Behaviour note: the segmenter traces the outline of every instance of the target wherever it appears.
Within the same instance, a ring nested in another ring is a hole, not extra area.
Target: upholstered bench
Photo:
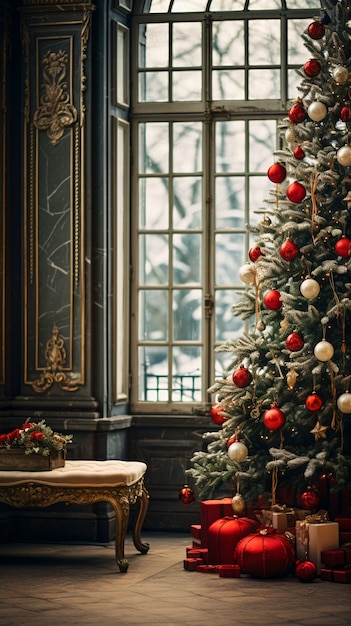
[[[116,562],[121,572],[126,572],[129,564],[124,555],[124,546],[129,517],[130,505],[138,501],[139,509],[137,517],[133,530],[133,541],[137,550],[144,554],[148,551],[150,545],[141,541],[140,534],[148,506],[148,494],[144,485],[144,477],[147,467],[144,462],[111,460],[102,461],[84,460],[67,460],[64,467],[59,468],[48,471],[0,471],[0,501],[15,507],[45,507],[60,502],[80,504],[91,504],[100,501],[109,501],[113,507],[116,515],[116,529],[115,548]]]

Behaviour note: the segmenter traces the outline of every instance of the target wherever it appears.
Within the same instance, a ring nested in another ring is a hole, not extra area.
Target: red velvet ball
[[[252,262],[256,262],[261,255],[263,254],[261,250],[258,246],[254,247],[249,250],[249,257]]]
[[[289,120],[295,123],[299,123],[303,121],[306,117],[306,112],[302,104],[300,103],[295,103],[291,108],[288,113]]]
[[[320,396],[315,392],[311,393],[306,399],[305,404],[307,409],[313,412],[318,411],[322,406],[323,402]]]
[[[283,412],[277,407],[273,407],[266,410],[264,414],[263,421],[266,428],[272,431],[278,430],[284,426],[285,422],[285,416]]]
[[[317,567],[313,562],[309,561],[297,561],[295,569],[295,573],[298,579],[302,582],[312,582],[316,578],[317,574]]]
[[[292,545],[284,535],[267,532],[265,529],[240,540],[236,547],[235,554],[235,560],[243,572],[253,577],[264,578],[272,578],[284,576],[293,564],[295,559],[294,549]]]
[[[301,146],[297,146],[294,151],[294,155],[298,160],[302,160],[305,156],[305,154]]]
[[[287,239],[281,246],[279,251],[280,255],[283,259],[287,261],[291,261],[295,259],[298,255],[299,253],[299,249],[294,241]]]
[[[304,66],[304,70],[305,74],[309,77],[313,77],[317,76],[320,72],[321,68],[320,64],[318,60],[314,58],[313,58],[306,62]]]
[[[184,485],[184,487],[180,490],[179,495],[179,499],[184,505],[188,505],[192,504],[195,500],[195,496],[194,492],[188,485]]]
[[[307,31],[309,35],[312,39],[317,40],[321,39],[324,35],[325,33],[325,29],[322,23],[318,21],[313,21],[308,27]]]
[[[280,163],[274,163],[274,164],[270,166],[267,172],[267,175],[270,181],[274,183],[278,184],[284,181],[286,177],[286,170],[284,166]]]
[[[280,299],[280,292],[277,290],[273,289],[271,290],[270,290],[264,295],[263,302],[266,307],[267,308],[271,310],[278,310],[282,307],[282,303]]]
[[[320,500],[318,495],[314,490],[309,487],[300,497],[303,508],[307,510],[313,510],[317,508],[319,504]]]
[[[224,410],[222,406],[220,404],[216,404],[211,407],[210,412],[210,416],[214,424],[218,425],[222,425],[226,420],[227,422],[227,417],[226,417],[220,414],[224,412]]]
[[[208,530],[208,562],[211,564],[234,564],[234,555],[235,549],[239,541],[251,533],[255,533],[260,524],[256,520],[245,517],[226,516],[217,520],[211,524]]]
[[[289,185],[286,190],[286,194],[289,200],[294,203],[299,203],[303,201],[306,195],[306,190],[304,186],[300,183],[296,181],[295,181]]]
[[[335,251],[338,255],[339,256],[343,258],[348,258],[351,254],[351,241],[348,237],[344,236],[335,243],[334,248]]]
[[[299,351],[304,345],[304,341],[301,335],[295,331],[294,331],[287,337],[286,342],[285,342],[288,349],[293,352]]]
[[[241,365],[238,369],[233,372],[232,377],[233,382],[236,386],[240,388],[244,388],[248,386],[252,381],[252,377],[251,373],[248,369]]]
[[[351,121],[351,109],[347,106],[343,106],[340,113],[340,117],[344,122]]]

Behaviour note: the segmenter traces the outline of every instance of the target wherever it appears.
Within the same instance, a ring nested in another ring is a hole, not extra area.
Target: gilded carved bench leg
[[[126,573],[130,565],[124,555],[124,549],[129,517],[129,500],[122,495],[112,503],[114,507],[116,515],[116,526],[115,549],[115,556],[117,565],[121,573]]]
[[[148,493],[145,487],[143,486],[141,494],[138,499],[139,509],[138,515],[134,526],[133,535],[133,541],[135,546],[137,550],[143,554],[145,554],[148,552],[150,545],[141,541],[141,531],[146,515],[148,509],[149,497]]]

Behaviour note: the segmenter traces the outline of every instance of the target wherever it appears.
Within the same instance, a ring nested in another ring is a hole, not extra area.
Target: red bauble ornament
[[[188,485],[184,485],[182,489],[180,490],[179,495],[179,500],[185,505],[191,505],[195,500],[195,496],[194,492]]]
[[[272,406],[271,408],[266,410],[263,417],[263,421],[266,428],[272,431],[276,431],[280,429],[284,426],[285,422],[285,416],[283,412],[276,406]]]
[[[325,33],[325,29],[322,23],[318,21],[314,21],[308,26],[307,31],[309,35],[312,39],[317,40],[321,39],[324,35]]]
[[[287,337],[286,342],[285,342],[288,349],[293,352],[299,351],[304,345],[304,341],[302,337],[298,332],[294,331]]]
[[[284,576],[293,564],[295,560],[294,548],[288,539],[283,535],[274,532],[274,529],[264,529],[254,534],[249,535],[240,540],[236,547],[235,554],[235,561],[240,567],[243,572],[253,577],[264,578],[272,578]]]
[[[303,508],[307,510],[314,510],[318,507],[320,500],[318,494],[310,487],[307,488],[307,489],[300,497]]]
[[[214,424],[218,425],[222,425],[228,418],[220,414],[225,410],[223,408],[220,404],[216,404],[211,407],[210,412],[210,416]]]
[[[294,241],[287,239],[281,246],[279,250],[279,253],[282,258],[287,261],[291,261],[295,259],[298,255],[299,253],[299,249]]]
[[[338,255],[339,256],[343,258],[348,258],[351,254],[351,241],[348,237],[344,236],[336,242],[334,246],[334,250]]]
[[[290,120],[294,123],[299,123],[303,121],[306,117],[306,112],[303,105],[301,103],[297,102],[291,108],[288,113],[288,116]]]
[[[261,249],[257,246],[252,248],[249,251],[249,257],[252,262],[256,262],[259,258],[259,257],[263,255]]]
[[[286,177],[286,168],[280,163],[274,163],[274,164],[270,166],[267,172],[267,175],[270,181],[274,183],[278,184],[284,181]]]
[[[296,561],[295,573],[296,577],[302,582],[312,582],[316,578],[317,574],[317,567],[313,562],[309,561]]]
[[[314,58],[311,59],[305,63],[304,68],[303,67],[305,74],[309,77],[313,77],[317,76],[320,72],[321,68],[321,66],[318,60]]]
[[[277,290],[273,289],[271,290],[270,290],[264,295],[263,302],[266,307],[267,308],[271,310],[278,310],[282,307],[282,303],[280,299],[280,292]]]
[[[259,524],[256,520],[245,517],[227,516],[217,520],[211,524],[208,530],[208,560],[209,564],[233,564],[235,549],[239,541],[248,535],[255,532],[258,528]]]
[[[294,155],[298,160],[302,160],[305,156],[305,154],[301,146],[297,146],[294,151]]]
[[[239,440],[239,436],[237,434],[233,434],[227,441],[227,448],[228,448],[234,443],[238,442]]]
[[[288,199],[292,202],[295,203],[299,203],[303,201],[306,195],[306,190],[304,186],[300,183],[296,181],[295,181],[289,185],[286,190],[286,194]]]
[[[317,411],[322,407],[323,403],[323,402],[320,396],[315,392],[311,393],[306,399],[305,403],[306,407],[308,410],[313,412]]]
[[[351,109],[347,106],[343,106],[340,112],[340,118],[345,122],[351,121]]]
[[[232,377],[233,382],[236,386],[240,388],[244,388],[248,386],[252,381],[252,377],[251,373],[248,369],[241,365],[238,369],[233,372]]]

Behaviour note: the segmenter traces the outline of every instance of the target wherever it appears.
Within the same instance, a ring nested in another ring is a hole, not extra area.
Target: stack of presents
[[[351,514],[348,502],[345,514],[337,501],[336,511],[321,509],[314,513],[298,507],[276,506],[270,508],[252,509],[247,508],[244,515],[239,517],[234,514],[231,497],[218,500],[205,500],[200,503],[200,524],[195,524],[190,527],[192,544],[187,547],[184,562],[184,569],[197,572],[214,573],[222,577],[240,577],[242,574],[262,578],[271,578],[294,574],[299,570],[298,578],[302,581],[311,581],[318,576],[323,580],[342,583],[351,583]],[[343,496],[336,495],[337,500],[341,497],[348,501],[350,493],[344,493]]]

